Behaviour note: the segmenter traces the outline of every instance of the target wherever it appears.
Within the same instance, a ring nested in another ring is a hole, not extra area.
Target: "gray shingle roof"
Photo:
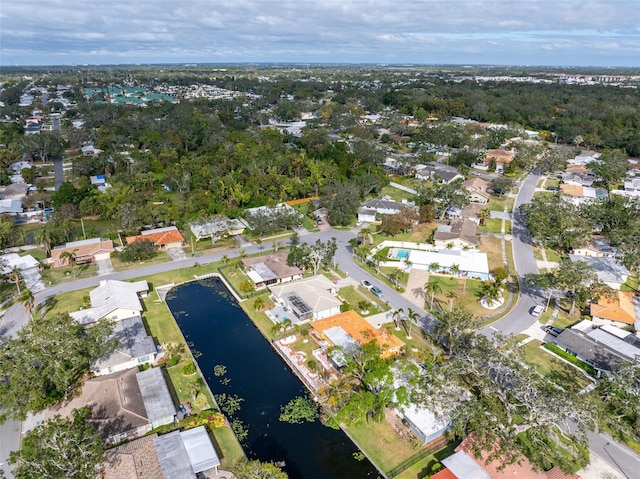
[[[162,368],[153,368],[145,371],[138,372],[136,375],[149,421],[153,423],[174,415],[177,412],[162,372]]]
[[[125,363],[134,358],[138,358],[156,353],[157,349],[153,340],[146,332],[143,322],[139,316],[137,316],[116,322],[114,329],[113,336],[118,340],[118,345],[115,350],[109,353],[97,361],[95,366],[99,369],[115,366]]]
[[[199,427],[181,432],[180,434],[192,467],[195,473],[204,471],[220,465],[220,460],[210,439],[204,426]]]

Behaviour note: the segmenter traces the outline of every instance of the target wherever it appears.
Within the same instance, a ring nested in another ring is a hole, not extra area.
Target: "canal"
[[[353,455],[359,451],[343,432],[325,427],[319,422],[299,424],[287,424],[279,421],[280,407],[295,397],[305,394],[306,389],[264,338],[222,283],[215,278],[179,286],[170,292],[166,301],[193,352],[209,386],[214,394],[236,395],[244,400],[234,418],[241,420],[249,432],[242,444],[249,458],[272,462],[284,461],[284,468],[290,479],[375,478],[379,475],[375,468],[367,459],[357,460]],[[226,369],[224,376],[213,375],[215,365],[223,365]]]

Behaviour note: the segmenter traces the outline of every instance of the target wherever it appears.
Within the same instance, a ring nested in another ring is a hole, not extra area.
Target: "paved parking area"
[[[100,260],[96,261],[97,273],[98,276],[103,275],[110,274],[114,272],[113,266],[111,260],[112,259],[103,259],[105,260]]]

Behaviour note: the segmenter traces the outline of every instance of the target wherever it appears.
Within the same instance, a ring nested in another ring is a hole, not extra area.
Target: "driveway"
[[[108,259],[98,260],[96,261],[97,273],[98,276],[109,274],[113,273],[114,271],[112,263],[110,258],[106,258]]]
[[[420,308],[424,308],[425,300],[424,286],[429,278],[429,274],[428,270],[416,269],[412,268],[410,271],[405,291],[402,296],[413,303]]]
[[[167,255],[171,258],[172,261],[177,261],[186,260],[187,256],[183,248],[179,247],[175,247],[173,248],[168,248],[166,251]]]

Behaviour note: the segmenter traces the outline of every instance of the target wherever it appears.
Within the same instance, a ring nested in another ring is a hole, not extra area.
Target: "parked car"
[[[378,297],[381,298],[383,297],[383,293],[381,289],[375,286],[373,286],[370,290],[372,294],[373,294]]]
[[[563,331],[563,329],[561,328],[550,326],[544,326],[543,329],[546,333],[552,336],[556,337],[560,335]]]
[[[361,283],[364,287],[370,290],[373,286],[369,281],[365,280],[361,281]]]
[[[544,307],[540,305],[536,305],[530,312],[531,315],[535,317],[539,317],[542,313],[544,311]]]

